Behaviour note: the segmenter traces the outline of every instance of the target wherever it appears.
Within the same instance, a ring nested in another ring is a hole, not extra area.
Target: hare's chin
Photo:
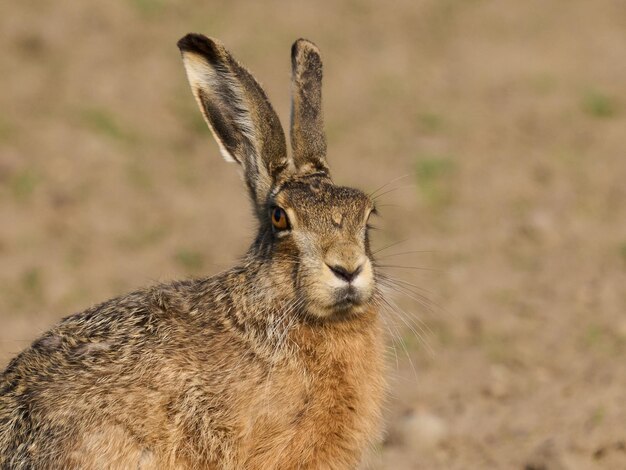
[[[350,294],[345,293],[334,296],[332,303],[324,304],[312,305],[309,312],[320,318],[349,318],[365,312],[370,304],[371,296],[351,292]]]

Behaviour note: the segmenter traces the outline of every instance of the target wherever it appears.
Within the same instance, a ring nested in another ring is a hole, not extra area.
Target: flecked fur
[[[384,389],[383,343],[378,307],[380,300],[365,224],[373,203],[360,191],[333,185],[325,161],[325,143],[307,141],[305,136],[323,137],[318,110],[298,110],[298,106],[311,106],[297,85],[308,69],[307,59],[294,59],[294,102],[296,117],[292,121],[292,137],[296,133],[298,161],[288,158],[281,125],[259,85],[218,42],[199,35],[188,35],[178,43],[183,55],[192,54],[202,67],[201,82],[191,84],[202,111],[225,155],[241,165],[260,226],[251,248],[236,267],[214,277],[154,286],[102,303],[63,320],[10,362],[0,377],[0,469],[52,468],[275,469],[309,468],[342,469],[356,468],[368,446],[379,440]],[[316,47],[300,39],[293,48],[306,47],[317,83],[306,82],[305,87],[321,87],[321,63]],[[284,208],[292,225],[288,231],[274,231],[269,214],[274,207]],[[348,289],[331,269],[338,266],[361,274],[347,296]],[[312,103],[321,107],[321,94]]]

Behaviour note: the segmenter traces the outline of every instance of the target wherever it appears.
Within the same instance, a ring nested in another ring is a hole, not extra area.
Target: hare
[[[379,306],[382,300],[368,238],[368,219],[375,210],[372,199],[359,190],[333,185],[327,165],[321,103],[322,64],[317,46],[300,38],[292,47],[291,157],[287,152],[285,136],[277,116],[256,79],[234,59],[219,41],[190,33],[177,42],[193,94],[225,160],[238,162],[258,220],[258,233],[239,265],[213,277],[158,285],[110,300],[64,319],[10,362],[0,379],[0,468],[21,469],[39,468],[90,469],[100,468],[345,469],[358,467],[366,449],[380,439],[381,409],[385,394],[384,347]]]

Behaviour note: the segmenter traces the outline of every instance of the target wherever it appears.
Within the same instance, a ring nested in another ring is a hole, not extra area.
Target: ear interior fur
[[[220,42],[198,34],[189,34],[180,40],[178,44],[191,88],[202,113],[219,146],[221,153],[227,161],[235,161],[242,165],[244,172],[244,178],[255,203],[259,215],[264,213],[264,205],[273,183],[290,165],[287,155],[285,137],[279,120],[264,92],[253,76],[235,60]]]
[[[209,90],[218,89],[219,85],[215,70],[206,61],[203,57],[198,54],[191,52],[182,52],[183,60],[188,79],[194,96],[205,120],[215,139],[218,144],[220,151],[226,161],[242,163],[229,151],[222,139],[222,135],[228,136],[233,134],[232,123],[228,122],[219,110],[211,105],[211,101],[217,99],[222,99],[217,97],[211,97]],[[249,120],[249,116],[239,116],[238,123],[244,134],[252,135],[251,124]],[[231,148],[235,143],[229,142]],[[238,100],[241,101],[240,96]]]

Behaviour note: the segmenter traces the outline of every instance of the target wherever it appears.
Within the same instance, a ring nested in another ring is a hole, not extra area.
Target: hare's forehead
[[[355,225],[362,225],[366,216],[372,208],[373,204],[368,196],[362,192],[353,188],[336,186],[331,183],[314,180],[309,182],[299,181],[286,184],[276,196],[275,200],[276,204],[295,213],[299,223],[310,225],[317,225],[321,224],[339,226],[346,224]]]

